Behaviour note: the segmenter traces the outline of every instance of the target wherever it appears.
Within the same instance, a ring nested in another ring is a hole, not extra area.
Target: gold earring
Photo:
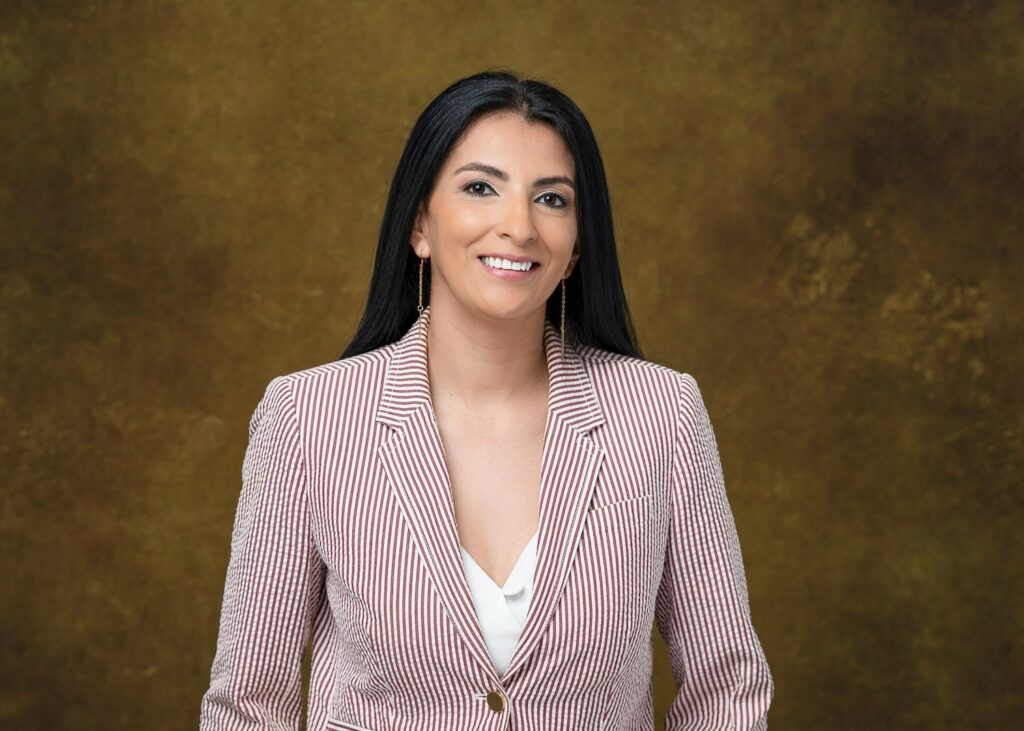
[[[561,281],[561,322],[560,326],[561,336],[561,354],[564,359],[565,345],[565,320],[566,298],[566,290],[565,277]]]
[[[417,313],[422,313],[424,308],[423,303],[423,280],[424,258],[420,256],[419,273],[419,287]]]

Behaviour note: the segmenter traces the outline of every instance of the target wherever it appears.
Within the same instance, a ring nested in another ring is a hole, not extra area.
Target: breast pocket
[[[586,512],[584,531],[590,533],[606,531],[610,529],[615,529],[625,523],[627,528],[635,525],[641,528],[645,527],[636,524],[641,521],[646,522],[649,516],[656,498],[656,493],[648,493],[593,506]]]
[[[581,541],[580,558],[611,573],[612,577],[620,580],[615,586],[632,595],[648,593],[651,588],[650,582],[659,583],[663,557],[665,517],[658,494],[650,493],[592,507],[586,514]]]
[[[340,721],[328,718],[327,727],[329,731],[373,731],[375,730],[368,727]]]

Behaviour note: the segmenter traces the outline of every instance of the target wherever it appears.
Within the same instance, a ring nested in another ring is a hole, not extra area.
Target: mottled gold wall
[[[1,575],[0,726],[27,729],[194,728],[211,663],[248,417],[270,377],[334,359],[353,330],[365,295],[386,188],[406,134],[423,106],[450,81],[488,66],[507,66],[560,84],[589,114],[606,158],[627,287],[648,357],[696,375],[712,414],[746,562],[753,615],[776,679],[774,729],[1003,729],[1024,714],[1022,551],[1022,274],[1024,270],[1024,15],[1021,2],[745,2],[483,4],[294,2],[50,2],[0,2],[0,323]],[[660,645],[656,703],[663,714],[672,686]]]

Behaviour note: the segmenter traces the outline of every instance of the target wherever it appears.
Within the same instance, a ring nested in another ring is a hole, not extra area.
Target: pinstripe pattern
[[[560,351],[558,330],[548,321],[543,332],[550,387],[541,468],[539,531],[534,591],[522,633],[506,671],[499,679],[486,649],[464,573],[443,447],[430,401],[426,346],[429,306],[400,340],[364,354],[272,379],[251,418],[211,684],[201,702],[201,730],[298,729],[302,719],[301,656],[308,639],[312,642],[313,664],[307,716],[308,729],[516,731],[653,729],[651,684],[652,628],[655,623],[670,646],[673,675],[680,689],[668,715],[668,731],[764,728],[775,687],[751,620],[740,545],[725,489],[715,435],[694,377],[657,364],[585,346]],[[486,701],[489,690],[500,693],[506,708],[494,712]]]

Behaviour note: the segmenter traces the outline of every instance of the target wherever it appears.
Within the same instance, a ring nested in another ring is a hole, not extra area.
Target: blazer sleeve
[[[301,660],[308,640],[311,617],[318,610],[323,594],[323,566],[310,536],[307,497],[307,477],[298,422],[290,382],[279,376],[269,383],[251,418],[248,444],[243,462],[241,491],[235,516],[218,635],[209,688],[201,699],[200,731],[229,731],[257,729],[298,729],[302,715]]]
[[[703,730],[734,731],[767,728],[767,712],[775,691],[772,677],[761,645],[752,625],[740,543],[726,493],[716,438],[696,380],[689,373],[679,373],[679,405],[672,470],[672,509],[666,560],[656,605],[656,624],[669,649],[670,661],[677,692],[666,717],[665,731]]]

